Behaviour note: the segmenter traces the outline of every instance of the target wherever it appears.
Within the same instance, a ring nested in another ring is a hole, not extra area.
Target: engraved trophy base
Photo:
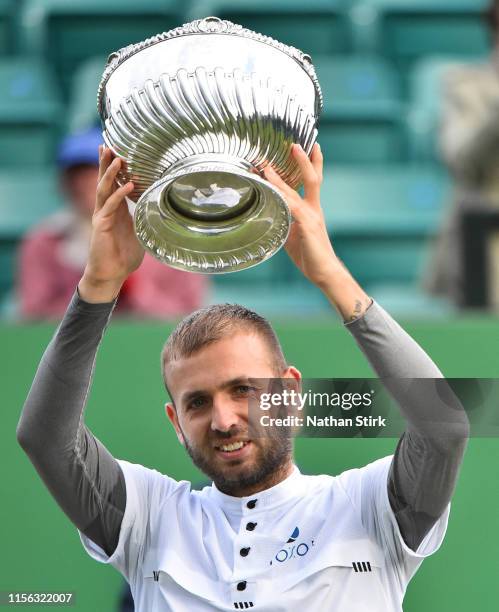
[[[169,169],[168,173],[150,187],[140,198],[135,209],[134,218],[136,233],[144,248],[157,258],[172,267],[188,271],[211,274],[232,272],[253,267],[275,254],[285,243],[290,229],[291,215],[284,199],[277,189],[258,175],[252,165],[244,160],[225,156],[204,154],[183,159]]]

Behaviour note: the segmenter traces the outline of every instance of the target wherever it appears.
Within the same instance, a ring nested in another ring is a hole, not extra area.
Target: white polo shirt
[[[111,557],[80,532],[81,543],[92,558],[115,567],[129,581],[137,612],[195,612],[254,609],[261,612],[308,611],[361,612],[400,612],[407,585],[424,558],[438,549],[446,531],[450,504],[415,553],[405,545],[389,503],[387,488],[387,477],[392,457],[388,456],[359,469],[349,470],[336,477],[302,475],[296,466],[289,477],[274,487],[249,497],[238,498],[225,495],[213,485],[191,492],[189,482],[175,480],[143,466],[119,460],[126,482],[127,500],[117,548]]]

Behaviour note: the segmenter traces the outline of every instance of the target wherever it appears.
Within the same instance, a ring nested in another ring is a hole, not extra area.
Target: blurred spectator
[[[455,191],[454,200],[441,233],[437,238],[433,255],[425,280],[425,286],[432,293],[448,297],[457,305],[464,305],[464,287],[465,281],[463,267],[462,241],[460,233],[460,224],[463,212],[468,207],[499,208],[499,0],[493,0],[485,14],[486,20],[492,34],[493,52],[487,61],[473,65],[456,66],[448,70],[443,86],[442,117],[440,136],[440,148],[443,160],[449,169],[455,181]],[[485,270],[477,270],[477,274],[485,274]]]
[[[57,160],[60,171],[62,191],[68,202],[68,207],[47,218],[26,236],[21,245],[19,265],[18,294],[22,316],[28,318],[58,318],[62,316],[81,277],[86,263],[98,176],[98,147],[102,142],[100,131],[96,127],[88,131],[68,136],[61,143]],[[207,278],[201,275],[181,271],[168,267],[146,253],[141,267],[129,277],[122,289],[117,307],[117,311],[143,316],[162,318],[182,316],[203,305],[207,291]]]

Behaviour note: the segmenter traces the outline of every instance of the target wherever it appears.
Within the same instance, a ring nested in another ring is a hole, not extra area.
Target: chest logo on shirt
[[[300,533],[298,525],[293,531],[286,543],[286,545],[277,552],[275,556],[270,562],[271,566],[275,560],[277,563],[283,563],[291,559],[299,557],[304,557],[314,545],[314,540],[307,540],[296,543]]]

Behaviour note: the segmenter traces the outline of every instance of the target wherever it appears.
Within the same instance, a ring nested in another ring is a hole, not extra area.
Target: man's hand
[[[84,274],[78,286],[79,292],[82,299],[91,303],[109,302],[116,298],[126,278],[141,265],[144,255],[144,251],[135,234],[133,221],[124,198],[134,190],[134,185],[130,182],[121,187],[117,187],[116,180],[117,174],[121,166],[121,160],[114,157],[110,149],[100,147],[99,153],[100,157],[99,178],[95,208],[92,219],[92,230],[89,255]]]
[[[372,301],[359,286],[337,257],[330,241],[320,201],[320,188],[323,178],[323,157],[319,145],[315,143],[310,160],[300,145],[293,144],[292,153],[300,169],[304,188],[304,198],[282,180],[273,168],[267,166],[264,171],[265,178],[281,192],[288,205],[294,220],[285,248],[292,261],[311,282],[320,288],[346,321],[352,320],[362,315]]]

